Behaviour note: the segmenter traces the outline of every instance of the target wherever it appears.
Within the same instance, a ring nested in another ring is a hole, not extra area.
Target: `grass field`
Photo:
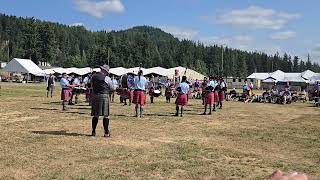
[[[111,128],[112,138],[108,139],[103,138],[102,121],[98,124],[98,136],[94,138],[88,136],[91,132],[91,119],[89,115],[90,109],[85,103],[71,107],[70,111],[62,112],[59,97],[60,89],[56,92],[56,96],[52,99],[45,97],[45,85],[27,85],[2,83],[0,93],[0,179],[171,179],[265,179],[276,169],[287,171],[303,171],[313,179],[320,179],[320,109],[308,104],[297,103],[292,105],[248,104],[237,102],[226,102],[223,110],[219,110],[211,116],[199,116],[202,112],[201,101],[192,99],[187,109],[186,114],[183,118],[172,117],[175,110],[174,103],[166,104],[164,98],[156,99],[156,103],[152,105],[148,104],[145,111],[146,115],[142,120],[134,118],[134,107],[122,106],[118,103],[112,104]]]

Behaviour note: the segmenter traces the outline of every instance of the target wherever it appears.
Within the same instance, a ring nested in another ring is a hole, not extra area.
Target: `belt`
[[[133,91],[139,91],[137,92],[145,91],[140,89],[136,89]]]

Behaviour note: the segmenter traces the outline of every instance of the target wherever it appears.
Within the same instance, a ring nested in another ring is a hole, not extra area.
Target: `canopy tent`
[[[120,67],[116,67],[118,68],[111,68],[110,71],[111,76],[112,75],[119,76],[119,77],[125,74],[127,74],[128,70],[126,68]]]
[[[161,67],[152,67],[154,68],[145,69],[144,74],[144,75],[148,76],[149,75],[154,75],[152,74],[165,77],[169,75],[169,70]]]
[[[174,77],[175,77],[176,73],[177,70],[179,76],[181,76],[186,75],[189,80],[194,80],[198,79],[199,80],[204,79],[205,76],[202,74],[195,71],[191,69],[187,69],[187,70],[186,72],[186,68],[180,66],[178,67],[168,69],[168,76],[169,78]],[[186,73],[186,74],[183,73],[187,72]]]
[[[315,83],[320,82],[320,74],[318,75],[317,75],[310,77],[309,82],[311,84],[317,84]]]
[[[247,79],[251,79],[264,80],[268,78],[269,76],[270,78],[270,74],[268,73],[255,73],[251,74],[251,75],[247,77]]]
[[[274,79],[270,77],[262,81],[265,83],[276,83],[278,81]]]
[[[133,67],[135,68],[131,68],[127,69],[127,73],[132,73],[136,75],[137,75],[140,69],[141,69],[144,73],[146,69],[141,67]]]
[[[110,68],[110,75],[114,75],[119,77],[125,74],[131,73],[135,75],[137,75],[140,68],[142,70],[144,75],[148,76],[152,75],[166,77],[172,78],[176,75],[176,71],[178,71],[180,76],[184,75],[186,68],[182,67],[177,67],[169,69],[168,69],[161,67],[155,67],[147,69],[138,67],[131,68],[127,69],[123,67],[118,67],[114,68]],[[94,71],[96,72],[100,72],[100,68],[95,68],[93,69],[89,67],[83,68],[60,68],[45,69],[47,70],[43,71],[47,74],[53,74],[55,73],[60,74],[64,73],[71,74],[76,74],[81,76],[85,75]],[[191,69],[188,69],[186,75],[190,80],[192,80],[199,79],[199,80],[204,78],[204,75],[201,74]]]
[[[28,59],[24,59],[14,58],[5,66],[4,70],[8,72],[16,73],[31,74],[35,76],[45,76],[45,72],[41,69],[32,61]]]

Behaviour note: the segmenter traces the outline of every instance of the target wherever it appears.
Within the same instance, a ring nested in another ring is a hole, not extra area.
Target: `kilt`
[[[62,89],[61,94],[61,100],[65,101],[69,101],[72,95],[72,90],[68,88],[64,88],[66,89]]]
[[[92,94],[91,105],[91,116],[109,116],[110,114],[110,109],[109,94]]]
[[[166,91],[165,94],[166,97],[172,97],[172,92],[170,91]]]
[[[215,96],[214,92],[210,92],[208,93],[207,93],[205,97],[205,101],[207,105],[211,105],[215,104]]]
[[[223,102],[225,98],[225,94],[224,91],[220,91],[218,94],[219,98],[219,102]]]
[[[188,94],[178,94],[178,96],[175,102],[176,105],[181,106],[186,106],[188,103]]]
[[[219,102],[219,94],[216,90],[214,93],[214,101],[215,103]]]
[[[133,96],[132,103],[141,105],[145,105],[146,103],[146,97],[144,91],[133,91]]]

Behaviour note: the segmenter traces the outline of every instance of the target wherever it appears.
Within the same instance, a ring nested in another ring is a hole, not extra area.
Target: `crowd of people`
[[[297,91],[292,89],[288,82],[284,85],[276,85],[272,87],[269,89],[265,89],[265,91],[261,94],[255,94],[253,85],[254,84],[245,82],[242,89],[242,93],[238,93],[235,89],[230,90],[226,97],[228,101],[242,101],[246,103],[258,102],[262,103],[285,104],[290,104],[294,102],[296,102],[300,100],[304,102],[308,101],[306,100],[312,101],[314,100],[316,104],[320,104],[320,92],[320,83],[318,82],[314,87],[309,89],[309,92],[306,91],[306,88],[301,91]]]
[[[242,89],[242,93],[238,93],[234,88],[227,94],[227,84],[222,77],[213,77],[215,76],[206,77],[202,80],[189,81],[186,76],[178,77],[175,79],[163,79],[161,80],[157,77],[145,78],[141,69],[136,76],[132,74],[127,74],[117,79],[115,77],[109,78],[109,67],[106,65],[100,67],[101,72],[93,72],[82,79],[80,76],[63,74],[60,80],[61,89],[62,110],[68,110],[68,105],[73,105],[79,103],[79,94],[85,94],[87,103],[92,107],[92,135],[95,135],[95,129],[99,116],[103,116],[103,123],[105,127],[105,136],[110,137],[110,132],[108,128],[110,111],[110,103],[114,103],[116,94],[120,96],[120,101],[124,106],[134,104],[135,106],[135,117],[143,117],[144,113],[144,107],[146,104],[148,95],[150,99],[150,104],[156,103],[156,98],[160,96],[165,96],[167,103],[171,103],[171,98],[176,98],[175,103],[176,107],[175,116],[183,116],[184,108],[187,105],[190,98],[202,99],[203,112],[202,115],[210,115],[218,109],[222,109],[224,100],[233,100],[242,101],[246,103],[257,102],[286,104],[291,103],[297,99],[288,83],[283,89],[279,89],[275,86],[269,90],[267,90],[261,95],[254,94],[254,87],[253,83],[245,82]],[[47,97],[52,97],[55,89],[55,77],[51,74],[47,79]],[[320,104],[320,82],[315,87],[314,96],[315,100]]]
[[[150,103],[153,104],[156,98],[162,95],[166,97],[166,103],[171,103],[171,98],[176,98],[175,102],[176,110],[175,116],[183,117],[184,107],[188,105],[189,98],[193,98],[196,92],[202,100],[202,104],[204,107],[204,111],[203,115],[211,115],[217,108],[222,109],[225,98],[225,93],[227,89],[227,85],[222,78],[210,76],[209,78],[205,78],[201,81],[197,80],[192,83],[188,80],[186,76],[179,77],[173,80],[169,79],[162,81],[155,77],[147,78],[143,76],[143,72],[141,69],[135,77],[133,74],[127,74],[118,79],[109,77],[109,67],[106,65],[100,67],[101,72],[93,72],[82,79],[80,76],[74,75],[69,76],[65,73],[63,73],[60,80],[61,92],[62,108],[64,111],[68,110],[68,106],[79,103],[79,94],[85,94],[86,100],[91,107],[92,123],[92,137],[96,134],[95,130],[98,123],[99,116],[103,116],[103,123],[105,131],[105,137],[110,137],[109,125],[110,103],[113,103],[116,95],[120,95],[120,101],[124,106],[134,104],[135,106],[135,117],[139,117],[142,118],[144,114],[144,107],[147,101],[147,94],[150,98]],[[52,97],[55,89],[55,84],[56,78],[51,74],[47,79],[47,97]]]

